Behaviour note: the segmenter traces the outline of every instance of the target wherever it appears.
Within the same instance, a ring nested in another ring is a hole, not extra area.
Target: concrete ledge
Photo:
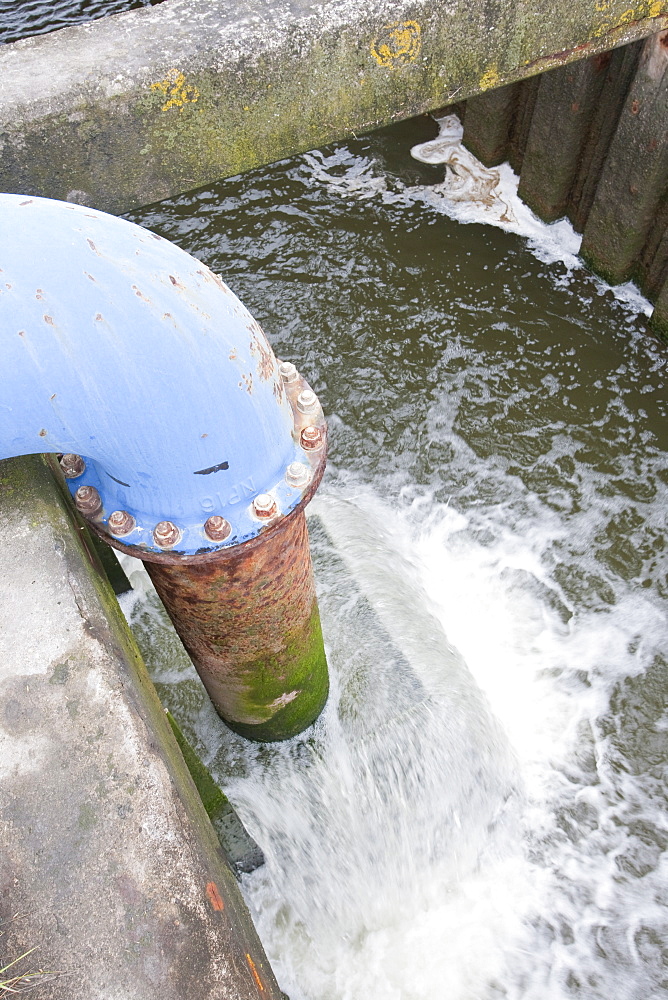
[[[3,569],[0,590],[0,874],[1,966],[32,948],[38,949],[11,970],[15,973],[32,969],[63,970],[56,978],[39,980],[36,995],[53,1000],[184,1000],[191,997],[277,1000],[281,996],[243,902],[140,657],[85,531],[75,524],[49,468],[40,457],[0,462],[0,559]]]
[[[229,0],[171,0],[157,5],[0,47],[0,74],[4,83],[0,105],[0,189],[77,201],[118,213],[361,131],[367,131],[647,35],[668,26],[668,0],[588,0],[537,4],[531,0],[387,0],[290,0],[249,0],[240,6]]]

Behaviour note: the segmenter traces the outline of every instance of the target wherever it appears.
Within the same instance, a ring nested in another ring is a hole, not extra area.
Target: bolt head
[[[134,517],[124,510],[116,510],[110,514],[107,523],[109,530],[113,535],[120,536],[124,536],[130,533],[134,528],[136,523]]]
[[[264,493],[258,495],[253,501],[253,507],[255,514],[258,518],[266,519],[274,516],[277,512],[276,500],[269,494]]]
[[[297,396],[297,407],[300,412],[305,413],[310,413],[316,410],[318,405],[318,401],[315,393],[310,389],[305,389]]]
[[[288,484],[294,487],[301,488],[307,485],[311,478],[311,473],[308,466],[299,462],[292,462],[287,468],[285,478]]]
[[[225,540],[231,533],[231,526],[227,520],[221,516],[217,515],[213,515],[206,520],[204,527],[204,532],[210,540],[221,542]]]
[[[296,366],[291,362],[285,361],[280,363],[279,370],[281,376],[284,382],[290,383],[296,381],[299,376]]]
[[[89,516],[93,516],[101,510],[102,506],[102,502],[98,492],[93,486],[80,486],[77,490],[74,496],[75,504],[78,510],[83,514]]]
[[[76,478],[83,474],[86,468],[84,460],[81,456],[71,453],[63,455],[60,460],[60,466],[62,471],[66,478],[71,479]]]
[[[166,520],[158,523],[155,527],[153,533],[153,538],[156,544],[162,548],[169,548],[176,544],[181,537],[181,533],[178,527],[171,521]]]
[[[315,450],[321,448],[324,442],[324,436],[323,429],[314,425],[308,425],[302,429],[300,436],[300,442],[302,447],[306,450]]]

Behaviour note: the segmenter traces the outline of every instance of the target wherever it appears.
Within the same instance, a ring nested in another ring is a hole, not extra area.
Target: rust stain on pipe
[[[264,741],[287,739],[308,727],[321,712],[328,694],[328,678],[304,512],[302,507],[246,543],[219,551],[215,556],[167,563],[145,562],[146,568],[221,717],[231,728],[249,738]]]

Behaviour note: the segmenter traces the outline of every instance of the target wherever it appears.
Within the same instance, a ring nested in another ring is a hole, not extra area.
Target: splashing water
[[[331,420],[332,458],[325,482],[307,512],[333,689],[325,713],[308,734],[280,746],[251,746],[222,727],[149,588],[136,591],[124,604],[163,700],[176,713],[266,855],[265,867],[244,878],[243,888],[280,983],[293,1000],[572,1000],[657,1000],[668,995],[666,819],[666,603],[665,490],[668,479],[666,350],[645,336],[632,291],[619,302],[577,262],[566,222],[550,228],[531,217],[507,185],[508,167],[487,172],[476,189],[476,165],[459,152],[458,126],[446,120],[439,137],[414,136],[397,166],[396,132],[300,158],[134,216],[226,272],[226,278],[269,328],[278,355],[295,358],[317,387]],[[454,165],[440,181],[406,153],[409,149]],[[498,231],[476,226],[497,212]]]

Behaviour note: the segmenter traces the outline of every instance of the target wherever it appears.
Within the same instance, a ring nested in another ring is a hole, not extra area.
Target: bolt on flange
[[[210,540],[220,542],[225,540],[230,534],[232,529],[230,524],[224,517],[217,515],[213,515],[207,519],[204,525],[204,532]]]
[[[134,528],[136,523],[134,517],[126,511],[122,510],[117,510],[110,513],[107,523],[110,532],[117,536],[124,536],[130,533]]]
[[[311,413],[317,410],[318,406],[318,400],[316,394],[310,389],[305,389],[297,396],[297,409],[302,413]]]
[[[323,428],[313,425],[308,425],[302,429],[300,436],[300,445],[306,450],[316,450],[322,447],[324,443],[324,437]]]
[[[91,486],[80,486],[77,490],[74,496],[75,504],[78,510],[83,514],[90,517],[95,516],[102,508],[102,503],[98,490]]]
[[[288,485],[298,488],[301,488],[307,485],[311,478],[311,472],[308,466],[300,462],[294,462],[289,464],[286,470],[285,478]]]
[[[158,523],[153,530],[153,538],[156,544],[162,548],[169,548],[176,544],[180,539],[181,533],[177,525],[170,521],[165,520]]]
[[[85,461],[79,454],[67,453],[60,458],[60,466],[62,471],[66,478],[71,479],[76,478],[83,474],[86,468]]]
[[[253,509],[255,514],[258,518],[265,519],[273,517],[277,512],[277,506],[274,497],[266,493],[257,495],[253,501]]]
[[[292,362],[285,361],[280,363],[279,370],[281,376],[284,382],[289,383],[296,382],[300,376],[296,367]]]

